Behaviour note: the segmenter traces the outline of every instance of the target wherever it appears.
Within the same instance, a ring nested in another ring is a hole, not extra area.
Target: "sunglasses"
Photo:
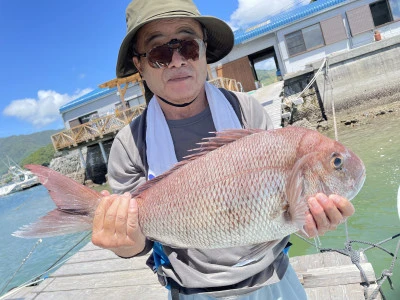
[[[179,54],[187,60],[191,59],[194,61],[198,60],[200,56],[204,55],[205,49],[205,45],[202,39],[184,40],[173,39],[167,43],[160,46],[155,47],[146,53],[135,53],[134,55],[138,57],[146,57],[150,66],[154,68],[159,68],[168,67],[172,60],[174,50],[177,50]]]

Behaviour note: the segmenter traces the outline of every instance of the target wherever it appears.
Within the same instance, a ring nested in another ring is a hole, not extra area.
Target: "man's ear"
[[[135,66],[139,72],[142,78],[143,78],[143,71],[140,61],[138,57],[134,56],[132,59]]]

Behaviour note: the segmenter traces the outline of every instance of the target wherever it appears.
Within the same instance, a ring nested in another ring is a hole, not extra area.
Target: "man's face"
[[[194,61],[192,59],[186,60],[178,51],[174,50],[171,63],[168,66],[160,68],[154,68],[149,65],[146,57],[138,58],[134,56],[133,60],[137,68],[150,89],[153,93],[164,98],[173,103],[184,103],[195,99],[203,90],[207,75],[207,71],[206,54],[200,56],[198,60]],[[157,20],[145,25],[138,31],[136,41],[136,51],[139,53],[146,53],[156,46],[160,46],[169,42],[173,39],[184,40],[189,40],[197,38],[203,39],[203,34],[201,26],[197,21],[187,18],[172,18],[174,19]]]

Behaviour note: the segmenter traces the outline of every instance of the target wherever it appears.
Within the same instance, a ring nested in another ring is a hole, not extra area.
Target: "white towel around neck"
[[[147,161],[149,166],[148,179],[150,179],[159,175],[171,168],[177,161],[173,143],[170,131],[164,115],[156,98],[154,95],[148,105],[147,113],[146,146]],[[221,91],[214,86],[206,82],[205,87],[206,94],[211,113],[216,130],[219,131],[226,129],[235,129],[242,128],[239,120],[232,106]]]

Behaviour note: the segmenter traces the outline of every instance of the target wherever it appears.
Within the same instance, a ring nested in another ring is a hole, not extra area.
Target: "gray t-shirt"
[[[215,297],[222,297],[249,293],[263,286],[277,282],[283,277],[288,265],[288,257],[281,252],[290,238],[286,238],[268,243],[267,247],[263,250],[265,254],[259,261],[240,267],[235,267],[239,260],[253,251],[256,245],[222,249],[179,249],[163,246],[164,251],[168,256],[173,268],[161,267],[164,274],[176,281],[181,286],[187,288],[184,292],[189,293],[206,293]],[[115,193],[122,193],[126,191],[132,191],[141,183],[145,181],[146,170],[138,152],[143,150],[141,141],[133,138],[137,136],[136,128],[127,126],[119,132],[112,146],[108,169],[109,183]],[[215,131],[210,109],[208,108],[199,114],[188,119],[167,121],[172,137],[178,160],[187,155],[187,150],[196,148],[196,143],[200,142],[202,138],[210,136],[210,132]],[[270,118],[255,98],[243,93],[237,93],[242,110],[242,117],[245,128],[272,128]]]
[[[196,115],[186,119],[178,120],[166,120],[169,127],[173,142],[176,156],[178,161],[182,161],[182,158],[193,153],[188,151],[197,148],[197,143],[201,141],[202,138],[213,136],[216,135],[211,133],[216,131],[213,121],[210,109],[208,105],[202,112]]]

